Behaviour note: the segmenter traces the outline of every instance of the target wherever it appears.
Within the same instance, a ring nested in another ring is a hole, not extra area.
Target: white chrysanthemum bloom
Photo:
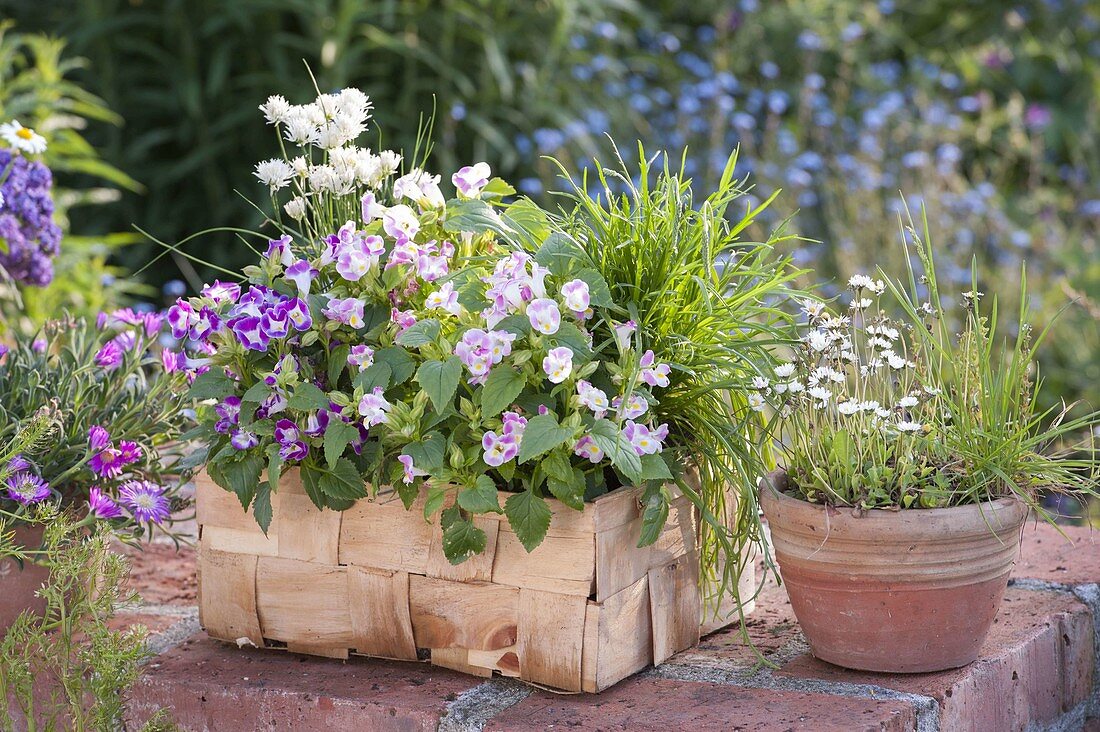
[[[826,388],[822,386],[816,386],[809,389],[808,393],[810,397],[823,402],[828,402],[832,396],[832,393]]]
[[[360,149],[357,152],[354,168],[357,181],[361,184],[372,188],[376,187],[381,183],[384,178],[382,168],[382,163],[380,157],[373,154],[368,150]]]
[[[294,168],[283,159],[273,158],[256,164],[254,175],[262,183],[268,186],[272,193],[288,185],[294,174]]]
[[[848,287],[854,291],[858,291],[862,289],[871,289],[874,283],[871,278],[865,275],[853,275],[848,281]]]
[[[930,302],[923,302],[919,308],[920,312],[926,315],[931,316],[935,316],[937,311],[933,307]]]
[[[774,391],[777,395],[781,395],[785,393],[788,387],[787,383],[783,382],[778,382],[773,386]]]
[[[339,147],[330,150],[329,154],[328,163],[334,167],[337,171],[349,171],[354,175],[360,151],[356,146]]]
[[[868,346],[882,350],[892,350],[893,344],[891,341],[879,336],[874,336],[868,340]]]
[[[877,412],[880,408],[880,403],[875,400],[867,400],[859,403],[859,410],[869,412]]]
[[[301,197],[295,197],[285,204],[284,209],[285,213],[291,218],[295,220],[301,220],[305,218],[307,206],[306,200]]]
[[[847,362],[852,363],[856,362],[857,358],[856,353],[851,350],[845,350],[841,352],[840,356],[842,360]]]
[[[0,136],[14,149],[30,154],[42,154],[47,148],[46,140],[32,129],[21,125],[16,119],[10,122],[0,125]]]
[[[441,179],[439,175],[434,176],[420,169],[415,169],[396,180],[393,187],[393,194],[395,198],[403,197],[413,201],[423,208],[438,208],[445,205],[445,200],[438,185]]]
[[[792,380],[786,384],[786,388],[791,394],[795,394],[803,392],[805,388],[804,384],[798,380]]]
[[[963,292],[962,296],[968,305],[975,302],[984,296],[984,292],[979,291],[975,290],[970,290],[972,291]]]
[[[899,370],[915,366],[915,364],[896,354],[891,353],[886,356],[888,365],[895,370]]]
[[[904,433],[913,433],[922,431],[923,426],[920,422],[907,421],[903,421],[896,422],[895,426],[898,431]]]
[[[390,150],[380,151],[378,155],[380,162],[382,175],[387,177],[395,173],[398,169],[402,160],[402,156],[397,152]]]
[[[291,109],[289,102],[281,95],[273,95],[268,97],[267,102],[259,106],[260,111],[262,111],[269,124],[279,125],[285,120],[287,115]]]
[[[849,400],[838,404],[837,411],[841,414],[847,416],[853,415],[860,411],[860,407],[859,403],[853,400]]]
[[[762,376],[757,376],[752,379],[751,385],[753,389],[759,390],[763,390],[768,388],[770,384],[769,380]]]
[[[795,364],[792,362],[786,362],[776,367],[774,371],[775,375],[780,378],[787,378],[794,374],[795,368]]]
[[[284,117],[283,123],[285,140],[303,147],[315,140],[318,133],[318,126],[311,120],[309,115],[303,111],[301,107],[293,107]]]
[[[915,407],[919,404],[919,399],[914,396],[906,396],[899,400],[897,405],[899,408],[906,409],[910,408]]]
[[[801,311],[811,319],[819,317],[824,311],[825,307],[824,303],[813,301],[801,301]]]
[[[820,352],[825,350],[829,346],[831,341],[828,335],[824,331],[816,330],[809,333],[804,340],[813,351]]]
[[[328,121],[320,126],[313,142],[317,147],[330,152],[344,145],[350,139],[340,125],[333,121]]]
[[[823,322],[820,327],[825,328],[823,329],[838,331],[847,329],[851,323],[851,319],[847,316],[834,316],[828,313],[825,317]],[[840,337],[844,337],[842,334]]]
[[[889,417],[891,413],[890,411],[880,406],[874,409],[875,415],[881,419],[885,419]]]
[[[750,407],[753,411],[759,412],[764,410],[766,405],[764,397],[759,392],[753,392],[748,394],[747,400]]]

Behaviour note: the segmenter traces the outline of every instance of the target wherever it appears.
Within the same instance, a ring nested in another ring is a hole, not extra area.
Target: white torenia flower
[[[558,384],[562,383],[569,375],[572,371],[572,365],[573,352],[566,346],[551,349],[543,361],[543,369],[548,379],[551,383]]]
[[[747,397],[747,403],[752,411],[760,412],[764,410],[766,406],[766,402],[763,396],[757,392],[750,392]]]
[[[297,220],[301,220],[306,216],[307,203],[305,199],[301,197],[296,197],[285,203],[284,210],[287,215],[293,219]]]
[[[415,169],[394,181],[393,190],[394,199],[405,197],[414,202],[423,209],[428,208],[439,208],[445,205],[445,200],[439,188],[440,175],[434,176],[420,169]]]
[[[268,186],[272,193],[286,187],[295,174],[292,165],[282,159],[275,158],[256,163],[254,175],[261,183]]]
[[[461,311],[461,307],[458,301],[458,294],[454,289],[453,283],[447,282],[438,290],[429,295],[424,302],[427,309],[439,309],[454,315],[458,315]]]
[[[279,95],[273,95],[268,97],[267,101],[258,107],[265,117],[269,124],[278,125],[284,122],[288,113],[290,112],[291,106],[283,96]]]
[[[420,222],[414,211],[409,207],[403,204],[390,207],[382,213],[383,228],[387,234],[401,242],[410,240],[419,232]]]
[[[16,119],[10,122],[0,125],[0,136],[14,149],[30,154],[42,154],[47,148],[46,140],[32,129],[21,125]]]
[[[488,182],[491,175],[491,169],[487,162],[480,162],[473,165],[463,167],[453,174],[452,181],[459,193],[466,198],[477,198]]]

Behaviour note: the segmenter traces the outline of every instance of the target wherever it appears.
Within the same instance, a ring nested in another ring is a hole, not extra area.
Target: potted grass
[[[735,583],[744,543],[727,496],[730,484],[763,464],[737,431],[761,423],[749,404],[729,393],[743,393],[749,366],[709,373],[725,353],[720,331],[770,314],[753,303],[787,283],[784,261],[763,270],[764,250],[750,246],[737,276],[716,273],[714,256],[731,253],[736,234],[717,209],[694,213],[679,177],[665,174],[658,197],[636,190],[616,204],[634,217],[636,251],[683,224],[690,240],[665,273],[650,270],[651,282],[694,266],[702,290],[683,295],[684,306],[722,311],[709,330],[681,331],[653,289],[629,292],[628,274],[596,256],[604,236],[596,208],[567,221],[554,219],[527,201],[502,202],[515,192],[480,163],[455,172],[451,199],[415,157],[400,174],[398,153],[371,153],[354,146],[370,111],[365,95],[349,89],[297,107],[273,97],[264,113],[302,157],[264,162],[256,171],[274,194],[290,188],[290,200],[269,222],[279,231],[243,284],[217,282],[169,312],[175,333],[206,353],[192,387],[209,456],[198,490],[203,624],[212,636],[226,640],[345,658],[351,653],[414,660],[426,654],[433,663],[481,675],[503,674],[570,691],[597,691],[696,642],[704,626],[699,555],[733,551],[722,572]],[[698,459],[689,425],[693,398],[717,424],[708,454]],[[771,279],[744,292],[749,304],[723,301],[728,284],[754,277],[750,262]],[[728,204],[736,195],[731,168],[712,204]],[[651,231],[642,225],[663,216],[668,219]]]
[[[187,506],[179,490],[187,471],[183,460],[187,447],[179,440],[189,423],[179,391],[186,380],[174,353],[161,351],[157,342],[163,318],[156,314],[121,310],[101,315],[97,324],[68,318],[49,322],[34,336],[20,336],[0,350],[0,440],[20,445],[19,452],[6,460],[0,471],[4,477],[0,497],[0,538],[15,543],[23,560],[0,559],[0,629],[6,628],[23,609],[43,608],[45,600],[34,595],[49,573],[49,567],[37,561],[43,528],[34,518],[43,503],[75,515],[78,529],[95,522],[107,523],[124,540],[135,541],[156,529],[171,534],[172,513]]]
[[[1058,447],[1091,430],[1098,416],[1036,411],[1036,356],[1042,337],[1027,320],[1026,289],[1012,335],[997,334],[997,299],[979,292],[976,270],[969,292],[941,293],[925,224],[923,235],[909,222],[911,266],[906,280],[853,276],[846,311],[836,314],[820,303],[806,303],[807,331],[792,360],[777,367],[773,381],[759,381],[756,395],[778,402],[783,423],[782,470],[761,483],[761,496],[781,574],[796,615],[815,656],[843,667],[882,672],[930,672],[973,662],[1000,606],[1028,511],[1051,520],[1039,504],[1039,491],[1058,491],[1078,496],[1095,495],[1096,465],[1087,451],[1082,458]]]

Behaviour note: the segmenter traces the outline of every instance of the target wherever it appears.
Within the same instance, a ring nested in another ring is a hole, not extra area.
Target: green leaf
[[[416,381],[427,394],[437,412],[443,412],[452,404],[462,373],[462,365],[460,359],[456,356],[452,356],[445,361],[427,361],[421,365],[416,374]]]
[[[571,466],[569,457],[561,451],[554,451],[542,460],[541,466],[544,473],[549,476],[554,477],[562,481],[571,481],[573,477],[573,470]]]
[[[278,482],[282,472],[283,460],[280,454],[280,446],[274,443],[269,445],[266,451],[267,461],[267,481],[273,492],[277,492],[278,486]]]
[[[293,395],[288,399],[288,407],[294,409],[306,411],[327,408],[330,402],[326,393],[310,382],[301,382],[295,387]]]
[[[524,337],[530,333],[530,323],[529,318],[525,315],[515,314],[507,317],[500,321],[494,329],[504,331],[515,335],[520,338]]]
[[[589,286],[590,302],[593,307],[609,308],[615,306],[610,289],[604,277],[595,269],[583,269],[575,274],[575,277],[584,281]]]
[[[564,320],[560,325],[558,331],[547,338],[554,347],[563,346],[570,348],[578,359],[588,361],[592,356],[592,351],[589,345],[587,338],[575,324]]]
[[[569,507],[579,511],[584,509],[584,498],[586,486],[584,474],[580,470],[570,469],[568,477],[564,479],[549,474],[547,481],[547,487],[556,498]]]
[[[568,236],[559,232],[555,232],[547,237],[535,254],[535,260],[543,266],[548,268],[554,276],[559,277],[565,276],[573,263],[587,261],[587,254]]]
[[[403,331],[395,340],[400,346],[409,347],[418,347],[433,343],[439,338],[441,325],[438,320],[429,318],[417,322]]]
[[[344,422],[337,417],[332,417],[326,429],[323,440],[324,455],[327,463],[331,466],[336,465],[338,461],[345,451],[349,443],[359,436],[359,431],[353,424]]]
[[[265,382],[261,380],[248,389],[241,397],[242,402],[248,402],[259,403],[264,401],[271,392],[270,388]]]
[[[364,481],[359,472],[351,462],[345,458],[341,458],[328,469],[322,469],[322,474],[318,482],[318,486],[324,495],[340,500],[353,500],[365,497],[367,493]]]
[[[637,485],[643,481],[641,461],[630,443],[615,424],[605,419],[595,421],[589,432],[593,440],[611,461],[612,465],[619,469],[633,484]]]
[[[446,454],[446,439],[438,432],[432,432],[425,436],[423,440],[411,443],[406,446],[403,453],[412,457],[415,468],[429,472],[433,472],[443,467]]]
[[[441,509],[446,496],[446,490],[445,486],[432,484],[429,488],[424,507],[424,515],[425,519],[430,520],[433,515]]]
[[[264,466],[264,460],[258,455],[248,454],[238,459],[220,463],[221,474],[226,483],[218,483],[236,494],[243,508],[247,511],[257,491]],[[217,481],[217,476],[211,473],[212,477]]]
[[[482,195],[499,198],[513,195],[517,192],[513,187],[501,178],[493,177],[482,189]]]
[[[304,489],[315,506],[324,509],[327,505],[327,500],[323,491],[320,486],[320,482],[324,475],[324,470],[310,463],[303,463],[300,468],[300,472],[302,479]]]
[[[523,376],[507,365],[501,364],[490,371],[483,387],[480,391],[482,396],[481,415],[483,419],[489,419],[498,415],[514,402],[522,391],[525,383]]]
[[[485,532],[468,519],[459,519],[451,523],[443,533],[442,543],[445,556],[452,565],[457,565],[474,555],[481,553],[485,549],[487,540]]]
[[[552,514],[550,507],[544,499],[529,491],[511,495],[505,502],[504,511],[513,530],[527,551],[531,552],[542,542],[548,530]]]
[[[271,487],[268,482],[263,482],[258,486],[253,505],[253,513],[258,525],[266,536],[272,519]]]
[[[642,516],[643,522],[638,547],[648,546],[656,542],[664,527],[669,513],[669,504],[663,491],[658,490],[653,492],[646,501]]]
[[[457,233],[466,232],[479,234],[491,231],[502,235],[508,238],[513,233],[486,202],[476,199],[469,200],[453,200],[447,203],[446,210],[446,219],[443,225],[444,230],[451,233]]]
[[[365,392],[371,392],[376,386],[385,389],[390,385],[392,374],[391,368],[388,364],[376,362],[366,369],[356,375],[353,381],[355,387],[361,389]]]
[[[486,475],[479,475],[475,482],[475,486],[460,489],[457,498],[457,502],[460,507],[472,513],[478,514],[491,512],[502,513],[498,499],[498,491],[493,479]]]
[[[375,351],[375,365],[386,364],[391,370],[391,385],[395,386],[403,383],[413,376],[416,368],[415,362],[404,348],[397,346],[393,346]]]
[[[557,447],[571,437],[572,433],[571,429],[559,425],[556,418],[553,414],[537,415],[529,420],[523,434],[518,457],[518,462],[523,463]]]
[[[648,454],[640,456],[641,468],[641,480],[657,480],[668,481],[673,480],[673,476],[663,456],[659,454]]]
[[[225,375],[224,371],[218,368],[214,368],[198,376],[191,385],[189,391],[189,397],[194,400],[221,399],[234,393],[236,389],[236,383]]]
[[[335,388],[343,372],[347,365],[347,358],[350,352],[350,346],[347,344],[343,344],[332,350],[329,355],[328,374],[328,380],[330,385]]]

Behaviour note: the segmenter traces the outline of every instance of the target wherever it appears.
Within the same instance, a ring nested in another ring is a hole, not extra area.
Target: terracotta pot
[[[775,553],[795,613],[815,657],[851,669],[897,673],[930,672],[963,666],[974,661],[998,611],[1018,549],[1027,506],[1014,498],[946,509],[872,510],[856,517],[850,509],[827,509],[780,492],[786,485],[786,476],[773,474],[761,487],[761,504],[768,521]]]
[[[46,582],[49,576],[49,568],[29,561],[24,562],[21,567],[18,561],[6,557],[0,559],[0,634],[6,631],[24,609],[40,614],[46,610],[46,601],[34,594]],[[42,526],[20,526],[14,529],[15,544],[35,550],[41,546],[44,529]]]

